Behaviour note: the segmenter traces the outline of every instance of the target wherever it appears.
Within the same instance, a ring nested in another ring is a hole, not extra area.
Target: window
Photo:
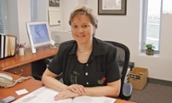
[[[0,33],[2,33],[7,34],[8,32],[8,26],[7,23],[8,25],[7,14],[7,0],[0,0]]]
[[[172,0],[141,0],[143,1],[142,16],[142,32],[141,51],[144,52],[145,52],[145,47],[144,43],[152,43],[155,47],[155,53],[159,53],[160,48],[159,44],[160,45],[161,30],[161,26],[162,14],[172,14],[172,8],[171,3],[172,5]]]
[[[162,6],[162,0],[143,0],[143,12],[142,12],[143,14],[142,19],[143,17],[142,24],[142,40],[141,44],[142,52],[146,51],[145,50],[145,44],[143,43],[149,43],[154,45],[155,47],[155,53],[159,53],[160,36],[161,30],[161,22]]]
[[[7,34],[8,32],[8,23],[9,25],[8,20],[7,12],[8,14],[7,10],[8,12],[7,4],[8,0],[0,0],[0,33],[2,33]],[[31,21],[37,21],[37,0],[30,0],[31,6],[30,5],[31,9]]]
[[[30,5],[31,9],[31,20],[32,22],[37,21],[37,0],[30,0],[31,7]]]
[[[3,33],[3,29],[2,18],[2,0],[0,0],[0,33]]]

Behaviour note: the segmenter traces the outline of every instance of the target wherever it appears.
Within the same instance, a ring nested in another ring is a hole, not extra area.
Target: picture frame
[[[60,0],[49,0],[49,7],[60,7]]]
[[[98,0],[98,15],[126,15],[127,5],[127,0]]]

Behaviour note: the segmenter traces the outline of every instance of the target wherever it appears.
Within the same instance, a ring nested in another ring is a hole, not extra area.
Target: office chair
[[[117,52],[118,58],[119,68],[122,75],[121,82],[121,88],[119,98],[126,100],[129,100],[131,98],[132,92],[132,87],[131,83],[129,83],[125,82],[125,79],[128,68],[129,63],[130,53],[129,48],[123,44],[117,42],[111,41],[105,41],[111,44],[117,48]]]

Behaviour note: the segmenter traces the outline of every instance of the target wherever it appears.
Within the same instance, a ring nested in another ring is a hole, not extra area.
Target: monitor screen
[[[32,22],[26,23],[27,27],[28,35],[30,40],[31,46],[37,47],[46,45],[51,44],[51,37],[50,35],[48,23],[46,21],[44,22]]]

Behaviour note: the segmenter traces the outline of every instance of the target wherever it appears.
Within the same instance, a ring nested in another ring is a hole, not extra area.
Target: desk
[[[29,91],[29,93],[43,86],[42,82],[37,80],[31,79],[24,81],[21,83],[16,84],[14,87],[8,88],[0,88],[0,100],[8,96],[15,96],[16,98],[17,99],[25,95],[18,96],[15,92],[16,90],[25,89],[28,91]],[[134,102],[126,101],[118,99],[117,99],[115,103],[136,103]],[[19,76],[12,74],[12,77],[15,79],[19,78],[21,76]]]
[[[21,97],[25,95],[18,96],[15,92],[16,90],[25,89],[29,91],[29,92],[34,91],[34,90],[39,88],[39,87],[43,86],[42,82],[37,80],[31,79],[27,79],[29,80],[26,80],[21,83],[17,83],[14,87],[8,88],[0,88],[0,100],[8,96],[12,96],[16,97],[16,99],[20,98]],[[9,74],[15,79],[13,80],[16,80],[22,76],[15,75],[7,72],[4,73]]]
[[[26,76],[32,75],[32,63],[33,63],[40,60],[50,57],[54,56],[57,53],[58,49],[59,48],[51,48],[47,46],[45,47],[38,48],[36,53],[34,54],[32,54],[31,49],[26,49],[25,54],[22,56],[17,55],[13,57],[8,58],[1,60],[0,61],[0,72],[1,70],[4,71],[11,72],[11,73],[19,75]]]

